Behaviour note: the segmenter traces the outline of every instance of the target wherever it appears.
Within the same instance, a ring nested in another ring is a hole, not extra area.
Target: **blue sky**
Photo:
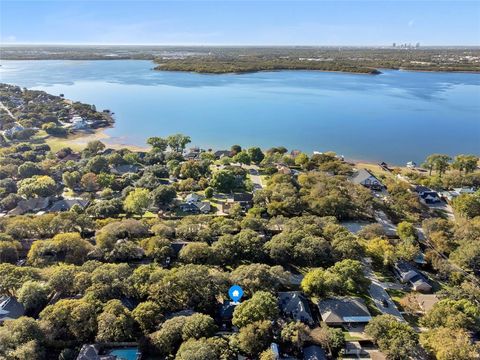
[[[237,45],[389,45],[394,42],[420,43],[424,45],[480,45],[480,1],[401,0],[351,1],[252,1],[199,1],[117,1],[113,0],[101,1],[44,1],[0,0],[0,39],[2,43],[53,43],[96,44]]]

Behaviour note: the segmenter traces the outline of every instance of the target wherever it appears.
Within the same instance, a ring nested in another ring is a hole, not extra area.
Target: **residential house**
[[[238,203],[242,208],[245,211],[249,209],[253,206],[253,194],[249,193],[234,193],[233,196],[233,202]]]
[[[415,186],[414,190],[418,195],[420,197],[420,201],[421,201],[426,204],[432,204],[440,202],[441,200],[438,193],[435,191],[427,187],[419,185],[418,185],[416,186]]]
[[[369,171],[365,169],[359,169],[349,180],[355,184],[358,184],[373,190],[382,190],[384,187],[380,180],[379,180]]]
[[[200,213],[205,214],[206,214],[210,213],[211,209],[211,205],[210,202],[206,201],[202,201],[204,202],[198,202],[193,204],[198,208],[198,209]]]
[[[88,129],[90,124],[89,123],[88,121],[79,116],[73,116],[71,120],[71,124],[69,127],[74,130],[81,130]]]
[[[284,315],[296,321],[300,321],[310,326],[314,325],[314,320],[312,316],[308,301],[303,294],[299,291],[293,291],[289,292],[278,292],[278,299],[279,307],[283,315]]]
[[[21,215],[27,213],[35,213],[41,211],[45,209],[49,206],[51,199],[48,197],[40,197],[19,201],[16,207],[8,212],[9,215]]]
[[[187,160],[196,160],[200,158],[201,151],[200,148],[196,147],[192,148],[191,147],[188,151],[183,154],[183,157]]]
[[[277,164],[276,166],[278,173],[286,175],[291,175],[292,173],[292,171],[287,165],[283,164]]]
[[[184,200],[185,202],[191,204],[201,201],[202,197],[202,196],[196,193],[191,193],[187,195]]]
[[[194,214],[198,214],[199,212],[199,208],[194,204],[196,203],[181,203],[180,205],[179,203],[179,208],[182,212]]]
[[[220,159],[224,157],[230,157],[231,153],[231,151],[227,150],[218,150],[214,152],[214,155],[216,159]]]
[[[359,298],[328,298],[320,301],[318,305],[322,320],[328,325],[334,326],[338,326],[352,324],[367,324],[372,318],[367,308],[363,299]]]
[[[7,296],[8,297],[0,297],[0,325],[6,320],[17,319],[25,314],[25,310],[22,304],[18,302],[15,298]]]
[[[303,360],[327,360],[327,357],[325,351],[320,346],[316,345],[311,345],[303,348]]]
[[[125,164],[124,165],[120,165],[112,166],[111,168],[111,172],[114,174],[119,175],[123,175],[129,173],[137,173],[140,169],[139,165]]]
[[[394,264],[394,272],[399,279],[403,283],[409,283],[413,290],[421,292],[431,292],[432,286],[428,282],[427,278],[418,270],[414,266],[407,262],[402,261]]]
[[[219,308],[217,314],[217,321],[220,325],[222,330],[228,330],[232,328],[232,325],[233,313],[237,304],[233,302],[228,301],[224,301]]]
[[[4,131],[4,135],[9,138],[13,137],[15,134],[24,130],[26,129],[18,123],[11,128]]]
[[[449,191],[444,191],[439,193],[440,197],[444,199],[446,201],[451,201],[462,194],[471,194],[475,193],[475,189],[473,188],[464,187],[462,188],[454,188],[453,190]]]
[[[431,310],[436,303],[440,300],[437,295],[433,294],[418,294],[417,293],[416,298],[421,309],[425,313]]]
[[[208,214],[211,210],[211,206],[210,202],[206,201],[199,201],[203,198],[201,196],[195,193],[189,193],[185,198],[185,202],[179,205],[179,207],[183,212],[187,212],[195,214],[199,213]]]
[[[48,211],[51,212],[57,212],[70,211],[73,206],[77,205],[82,209],[83,209],[88,205],[89,201],[90,200],[78,199],[64,199],[54,202],[53,204]]]

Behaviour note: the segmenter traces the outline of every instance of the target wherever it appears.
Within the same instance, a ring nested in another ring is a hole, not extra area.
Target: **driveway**
[[[258,169],[258,166],[254,165],[251,165],[247,167],[247,168],[249,172],[250,178],[252,182],[254,187],[254,191],[263,189],[263,185],[261,179]]]
[[[374,217],[378,224],[379,223],[384,229],[385,233],[389,236],[395,236],[396,234],[396,227],[388,217],[383,211],[375,211]]]
[[[383,283],[376,277],[371,268],[369,264],[365,264],[365,276],[372,282],[368,290],[370,295],[378,309],[384,314],[388,314],[394,316],[400,321],[404,322],[405,320],[393,301],[390,296],[385,289],[393,287],[391,284],[387,285]],[[383,299],[388,303],[387,307],[383,306]]]

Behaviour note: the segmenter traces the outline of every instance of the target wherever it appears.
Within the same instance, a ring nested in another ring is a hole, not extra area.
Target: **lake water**
[[[63,93],[68,98],[97,105],[98,110],[107,108],[115,112],[116,123],[114,128],[106,130],[111,142],[145,145],[145,138],[153,135],[162,136],[180,132],[191,136],[193,145],[217,149],[229,148],[233,143],[245,146],[257,145],[263,148],[282,145],[290,149],[300,149],[307,152],[332,150],[349,158],[403,164],[410,160],[420,162],[430,153],[445,153],[451,155],[462,153],[480,153],[480,74],[416,72],[386,70],[380,75],[372,75],[302,71],[287,71],[216,75],[153,71],[151,61],[123,60],[105,61],[1,61],[0,81],[25,87],[45,90],[53,94]]]

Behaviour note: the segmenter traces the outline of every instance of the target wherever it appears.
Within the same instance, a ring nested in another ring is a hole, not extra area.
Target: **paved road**
[[[387,314],[391,315],[395,317],[400,321],[405,321],[405,320],[388,293],[384,290],[392,286],[384,284],[376,277],[371,268],[367,263],[365,266],[365,275],[370,279],[371,283],[368,290],[370,295],[374,301],[377,307],[383,314]],[[387,307],[383,307],[383,300],[387,301],[388,305]]]
[[[263,188],[263,184],[258,170],[258,166],[254,165],[251,165],[247,167],[250,175],[250,178],[254,186],[254,191],[257,190],[259,190]]]

